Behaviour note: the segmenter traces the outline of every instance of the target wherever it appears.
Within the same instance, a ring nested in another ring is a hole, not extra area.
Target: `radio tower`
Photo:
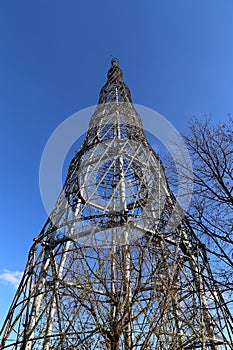
[[[181,212],[169,187],[160,158],[150,146],[143,131],[141,119],[133,106],[129,89],[124,83],[117,59],[113,59],[106,83],[101,90],[98,105],[90,121],[88,132],[83,144],[71,162],[64,186],[52,212],[40,234],[34,240],[23,276],[1,331],[1,349],[26,350],[72,349],[83,350],[211,350],[233,349],[233,320],[221,293],[213,278],[205,247],[196,236],[187,219],[181,219]]]

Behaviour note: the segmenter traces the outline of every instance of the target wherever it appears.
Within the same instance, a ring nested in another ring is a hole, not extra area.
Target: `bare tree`
[[[201,121],[195,118],[190,122],[188,135],[186,133],[185,140],[193,161],[194,179],[194,191],[193,198],[189,213],[190,221],[197,234],[203,239],[212,257],[212,265],[214,265],[215,277],[228,291],[233,290],[233,221],[233,120],[230,116],[227,122],[215,125],[212,124],[210,118],[206,117]]]

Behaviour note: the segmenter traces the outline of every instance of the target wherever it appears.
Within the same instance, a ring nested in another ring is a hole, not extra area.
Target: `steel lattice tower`
[[[83,144],[71,162],[64,186],[53,210],[40,234],[34,241],[22,279],[1,331],[1,349],[26,350],[72,349],[89,350],[133,350],[146,349],[171,350],[206,349],[210,350],[233,349],[233,319],[213,278],[204,245],[198,239],[185,218],[177,225],[180,217],[179,209],[174,210],[176,201],[169,187],[160,158],[151,148],[143,131],[141,120],[132,103],[130,92],[123,80],[117,59],[113,59],[106,83],[100,92],[99,103],[90,121],[88,132]]]

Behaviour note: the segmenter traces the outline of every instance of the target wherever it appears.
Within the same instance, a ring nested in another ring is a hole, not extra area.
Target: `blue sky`
[[[118,57],[124,74],[124,80],[130,88],[134,102],[151,108],[162,114],[180,131],[184,131],[191,116],[212,113],[214,121],[225,120],[228,113],[233,112],[233,0],[139,0],[118,1],[106,0],[93,1],[63,0],[0,0],[0,110],[1,136],[0,140],[1,162],[1,223],[0,268],[0,325],[14,295],[17,279],[24,267],[33,238],[39,234],[47,215],[43,207],[39,190],[39,167],[41,155],[47,140],[55,128],[70,115],[82,109],[97,103],[99,90],[106,80],[106,75],[112,57]]]

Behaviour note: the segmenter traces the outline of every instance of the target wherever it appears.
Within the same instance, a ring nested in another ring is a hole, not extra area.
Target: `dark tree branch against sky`
[[[220,283],[224,283],[225,289],[233,291],[233,197],[233,122],[232,117],[227,121],[217,125],[212,125],[210,119],[204,117],[202,121],[194,118],[190,124],[189,132],[185,139],[193,161],[194,173],[194,190],[192,204],[190,208],[190,220],[195,230],[206,244],[212,256],[211,258],[214,265],[214,271]]]
[[[42,153],[49,136],[60,123],[73,113],[97,103],[98,93],[105,80],[107,71],[112,57],[118,57],[124,74],[124,80],[131,89],[133,101],[156,110],[164,116],[180,131],[186,131],[191,116],[196,115],[212,114],[212,123],[216,124],[226,117],[233,109],[233,33],[232,29],[233,15],[233,4],[231,0],[198,0],[194,1],[178,0],[174,1],[166,0],[150,1],[128,0],[111,1],[41,0],[37,1],[23,0],[1,0],[0,5],[0,103],[1,197],[0,294],[0,325],[4,318],[15,291],[15,286],[23,269],[32,240],[39,232],[47,216],[40,197],[39,182],[39,166]],[[224,181],[224,188],[220,185],[220,196],[226,198],[229,188]],[[214,233],[224,236],[219,230]],[[71,152],[69,160],[74,156]]]

